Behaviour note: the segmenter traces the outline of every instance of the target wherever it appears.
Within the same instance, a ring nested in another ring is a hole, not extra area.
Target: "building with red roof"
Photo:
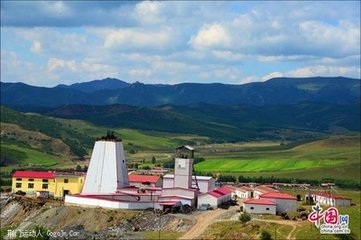
[[[12,192],[15,193],[20,191],[24,192],[28,195],[33,196],[44,196],[42,197],[51,196],[61,198],[68,194],[75,194],[80,193],[83,187],[84,182],[85,178],[85,173],[72,173],[64,172],[42,171],[16,171],[12,177]]]
[[[162,180],[160,176],[154,175],[147,175],[133,174],[129,174],[128,177],[129,184],[134,186],[141,187],[162,187]]]
[[[16,171],[13,175],[14,178],[33,178],[50,179],[54,179],[55,177],[55,173],[51,171]]]
[[[276,213],[276,209],[277,205],[276,202],[266,199],[249,199],[243,202],[243,211],[248,212],[246,213],[263,214],[271,214],[275,215]]]
[[[216,208],[223,203],[230,201],[232,196],[232,191],[226,187],[222,187],[217,189],[198,195],[198,208],[201,208],[203,204],[204,205],[208,205],[208,203],[211,207]]]
[[[291,195],[286,193],[274,192],[269,192],[261,195],[260,194],[260,199],[263,199],[272,201],[276,203],[276,212],[279,213],[292,211],[296,211],[297,209],[297,198]]]
[[[235,196],[238,198],[245,199],[252,198],[253,196],[253,192],[252,188],[251,188],[244,186],[240,187],[228,186],[226,187],[232,190],[232,197]]]
[[[261,197],[259,196],[266,193],[275,192],[279,192],[279,191],[275,189],[264,185],[262,185],[255,187],[253,190],[253,197],[257,199],[257,198]]]
[[[322,205],[335,206],[350,206],[352,201],[350,198],[347,198],[337,194],[335,194],[324,192],[317,192],[311,194],[313,201],[317,202]]]

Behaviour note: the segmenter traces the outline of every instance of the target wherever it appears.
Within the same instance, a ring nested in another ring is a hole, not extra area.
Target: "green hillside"
[[[60,144],[64,144],[68,146],[70,150],[70,152],[73,156],[82,158],[86,156],[86,149],[92,146],[93,140],[88,136],[76,131],[56,120],[56,119],[38,114],[29,114],[21,113],[5,107],[1,105],[1,116],[2,128],[8,130],[2,133],[2,140],[15,140],[27,144],[31,139],[28,137],[36,138],[43,142],[50,141],[49,139],[57,139]],[[27,134],[28,139],[23,139],[26,131],[32,132],[34,134]],[[12,124],[13,130],[9,130],[10,126],[3,123]],[[42,134],[42,137],[36,136],[38,133]],[[47,140],[45,136],[49,138]]]
[[[252,148],[240,146],[236,151],[222,151],[222,146],[217,145],[213,148],[201,149],[202,153],[200,155],[207,160],[195,165],[196,172],[210,172],[228,175],[257,177],[255,176],[269,176],[293,178],[327,178],[346,179],[356,181],[360,176],[360,135],[355,136],[333,136],[329,138],[299,145],[290,149],[285,149],[274,147],[268,147]]]

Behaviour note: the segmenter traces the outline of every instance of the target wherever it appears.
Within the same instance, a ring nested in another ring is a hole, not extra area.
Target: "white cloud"
[[[153,74],[152,70],[148,69],[137,68],[135,69],[130,69],[128,73],[129,76],[137,78],[144,78],[142,77],[149,78]]]
[[[160,8],[162,3],[161,2],[149,1],[143,1],[138,3],[135,7],[134,12],[134,18],[138,21],[145,25],[152,24],[156,24],[162,22],[163,18],[160,16],[161,10]]]
[[[30,52],[37,53],[41,53],[42,51],[42,46],[40,41],[34,41],[32,46],[30,50],[32,51]]]
[[[147,49],[155,48],[160,49],[164,48],[171,43],[171,39],[172,33],[171,29],[167,28],[162,29],[157,31],[144,31],[140,29],[132,29],[126,28],[128,29],[121,29],[115,30],[111,32],[105,37],[104,46],[107,48],[116,48],[120,49],[139,48],[149,48]]]
[[[216,47],[222,48],[230,46],[231,42],[231,38],[228,33],[227,31],[221,24],[215,23],[216,24],[207,25],[203,26],[199,31],[196,36],[191,37],[189,43],[192,47],[196,49],[213,48],[213,47],[218,48]]]
[[[291,77],[302,77],[321,76],[349,76],[357,78],[360,78],[360,67],[347,67],[327,66],[318,65],[316,66],[311,66],[299,68],[286,72],[285,75]]]
[[[261,81],[266,81],[273,78],[282,77],[284,76],[283,73],[279,72],[273,72],[269,73],[261,77]]]
[[[76,63],[74,60],[68,61],[63,60],[63,59],[52,58],[48,60],[48,69],[51,73],[52,72],[59,69],[64,69],[68,70],[73,71],[73,72],[77,70],[76,67]]]
[[[257,77],[253,76],[249,76],[242,78],[239,82],[239,84],[244,84],[258,81],[259,79]]]

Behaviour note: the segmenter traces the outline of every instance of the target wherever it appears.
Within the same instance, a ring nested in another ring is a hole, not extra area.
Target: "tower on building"
[[[174,175],[174,187],[178,187],[187,189],[191,189],[192,187],[192,180],[193,166],[194,150],[192,147],[188,146],[182,146],[176,149],[175,167],[174,165],[175,170]]]
[[[128,180],[127,164],[126,162],[122,140],[116,137],[113,132],[108,132],[108,135],[96,140],[93,150],[84,185],[82,192],[83,194],[92,193],[114,193],[118,189],[129,185]]]

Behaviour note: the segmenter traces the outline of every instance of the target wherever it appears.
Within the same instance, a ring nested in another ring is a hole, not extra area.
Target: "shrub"
[[[259,239],[264,240],[272,240],[271,234],[268,232],[264,230],[261,232],[261,238]]]
[[[245,212],[241,214],[239,218],[240,221],[245,224],[246,223],[251,220],[251,216],[247,213]]]

